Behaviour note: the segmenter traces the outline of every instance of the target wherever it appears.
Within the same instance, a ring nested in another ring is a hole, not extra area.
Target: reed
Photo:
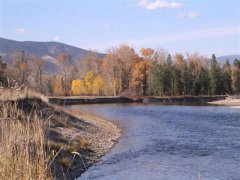
[[[16,108],[16,105],[9,104],[1,106],[0,115],[0,177],[11,180],[20,179],[53,179],[53,175],[52,177],[50,171],[48,164],[49,161],[47,157],[46,145],[46,137],[44,128],[43,123],[36,115],[31,117],[24,115],[21,111]]]

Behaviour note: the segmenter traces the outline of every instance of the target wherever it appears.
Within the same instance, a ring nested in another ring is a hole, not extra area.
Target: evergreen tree
[[[227,61],[225,63],[223,67],[223,88],[225,92],[230,93],[232,92],[231,83],[231,68],[228,58]]]
[[[185,69],[184,78],[185,84],[186,82],[186,87],[184,95],[185,94],[186,95],[190,95],[192,94],[193,84],[193,73],[192,73],[193,71],[192,66],[187,66]]]
[[[236,59],[235,59],[233,63],[233,66],[240,68],[240,60]]]
[[[232,82],[232,87],[233,93],[238,94],[240,93],[240,60],[235,59],[232,67],[232,74],[231,78]]]
[[[173,83],[174,81],[173,85],[173,89],[174,95],[181,95],[181,76],[180,78],[181,73],[179,69],[177,69],[174,65],[173,68]]]
[[[154,96],[158,96],[161,95],[161,88],[160,90],[161,84],[160,80],[161,76],[160,64],[159,66],[159,64],[155,64],[153,70],[153,81],[152,85],[153,91]]]
[[[165,66],[164,81],[164,91],[166,95],[172,95],[174,94],[173,89],[173,85],[174,83],[173,78],[172,63],[172,58],[170,54],[168,54],[168,55]]]
[[[207,70],[202,67],[201,68],[200,73],[198,78],[196,82],[196,87],[197,85],[196,91],[196,95],[202,94],[200,95],[205,95],[209,94],[210,90],[210,86],[209,83],[210,79],[209,78],[209,74]]]
[[[212,56],[211,63],[210,76],[210,80],[211,94],[214,95],[221,93],[221,73],[219,65],[216,59],[216,57],[214,53]]]

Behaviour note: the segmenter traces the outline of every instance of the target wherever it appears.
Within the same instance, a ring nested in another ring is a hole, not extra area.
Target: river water
[[[203,180],[240,180],[240,109],[232,109],[228,107],[220,106],[192,106],[162,105],[152,104],[148,105],[138,104],[107,104],[105,105],[85,105],[73,106],[67,107],[75,111],[79,110],[87,112],[89,111],[96,115],[119,124],[123,129],[123,136],[110,152],[98,163],[87,170],[78,180],[92,179],[97,180],[146,180],[196,180],[200,177]]]

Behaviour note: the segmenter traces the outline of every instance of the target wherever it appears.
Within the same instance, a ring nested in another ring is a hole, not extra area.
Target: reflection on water
[[[149,179],[186,180],[197,179],[200,172],[202,180],[224,180],[229,179],[234,180],[240,180],[240,113],[239,109],[231,109],[227,107],[217,106],[174,106],[152,105],[130,104],[109,104],[107,105],[84,105],[67,107],[73,110],[79,110],[90,111],[97,115],[110,120],[117,121],[123,128],[123,136],[110,153],[103,157],[103,160],[92,167],[79,178],[79,180],[84,179],[122,179]]]

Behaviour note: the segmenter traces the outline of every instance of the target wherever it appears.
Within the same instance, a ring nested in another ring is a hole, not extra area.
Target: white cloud
[[[59,41],[60,40],[60,36],[56,35],[53,39],[55,41]]]
[[[144,44],[144,42],[148,44],[153,44],[168,43],[185,41],[201,39],[204,39],[214,37],[225,36],[235,34],[240,34],[240,27],[238,26],[232,26],[228,27],[221,27],[202,29],[198,29],[191,31],[181,33],[165,35],[166,36],[150,37],[135,40],[131,41],[135,44],[140,43],[140,44]]]
[[[177,16],[179,18],[183,18],[187,15],[184,13],[178,13]]]
[[[106,22],[104,25],[104,27],[108,28],[112,25],[111,24],[110,22]]]
[[[187,13],[187,17],[191,18],[195,18],[200,16],[201,15],[197,12],[195,12],[191,11]]]
[[[181,3],[177,2],[170,2],[163,0],[157,0],[154,2],[150,2],[147,0],[140,0],[140,2],[138,4],[139,7],[149,10],[161,9],[165,8],[172,9],[180,8],[182,5]]]
[[[23,34],[27,32],[28,31],[24,28],[17,28],[15,31],[16,34]]]
[[[193,11],[188,11],[190,12],[183,13],[179,13],[178,12],[177,17],[182,18],[196,18],[200,16],[201,15],[197,12]]]
[[[125,42],[133,46],[140,47],[148,46],[151,47],[158,45],[161,46],[171,43],[176,43],[197,40],[201,40],[208,39],[216,37],[222,37],[231,35],[238,34],[240,35],[240,26],[231,26],[227,27],[219,27],[202,29],[198,29],[190,31],[182,32],[183,33],[170,34],[159,36],[154,36],[135,39],[123,40],[121,41],[119,40],[100,43],[89,44],[90,47],[93,47],[97,49],[104,49],[121,44],[121,43]]]

